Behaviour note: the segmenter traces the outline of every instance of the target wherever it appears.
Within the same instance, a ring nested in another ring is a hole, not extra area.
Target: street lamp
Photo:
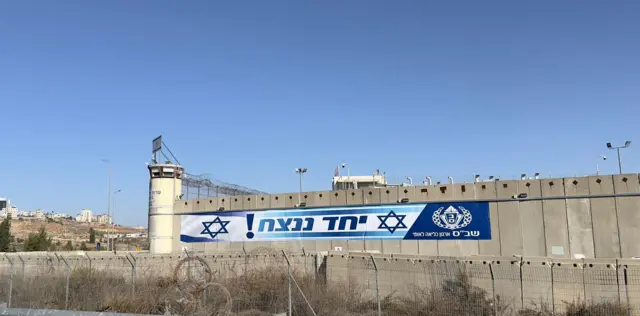
[[[350,174],[349,165],[347,163],[343,162],[342,164],[341,162],[341,166],[344,170],[345,167],[347,170],[348,189],[351,189],[351,185]]]
[[[113,228],[115,232],[115,230],[113,226],[114,224],[113,217],[111,217],[115,214],[116,206],[116,194],[122,191],[121,189],[116,190],[118,191],[113,192],[113,210],[112,215],[108,215],[108,224],[107,229],[108,233],[107,234],[109,235],[109,227]],[[114,254],[116,253],[115,240],[112,240],[111,236],[108,237],[110,245],[111,243],[111,247],[114,252]]]
[[[306,168],[297,168],[296,167],[295,172],[299,174],[299,190],[298,205],[302,204],[301,203],[302,189],[302,178],[303,174],[307,172],[308,169]]]
[[[108,205],[107,212],[109,219],[111,216],[111,194],[112,196],[111,190],[111,186],[112,170],[110,161],[107,159],[100,159],[103,163],[107,164],[108,168]],[[107,246],[109,249],[110,245],[110,240],[108,237],[108,242]],[[107,227],[107,237],[109,233],[109,227]]]
[[[622,170],[620,153],[620,149],[627,148],[630,146],[631,142],[632,141],[626,141],[624,145],[625,146],[612,146],[612,144],[611,143],[607,143],[607,148],[612,149],[616,149],[617,151],[618,160],[619,166],[619,173],[622,174]]]

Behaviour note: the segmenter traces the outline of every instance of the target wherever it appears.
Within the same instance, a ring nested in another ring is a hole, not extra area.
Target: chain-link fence
[[[114,255],[110,253],[70,253],[0,254],[0,303],[15,308],[38,308],[154,314],[195,315],[380,315],[520,315],[524,316],[569,315],[640,315],[640,264],[633,260],[570,260],[539,258],[460,257],[456,258],[358,253],[289,253],[268,248],[258,248],[250,252],[215,254],[188,253],[166,256],[132,253]]]

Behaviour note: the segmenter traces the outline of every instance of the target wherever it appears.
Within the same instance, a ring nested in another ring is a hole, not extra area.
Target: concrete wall
[[[543,303],[559,312],[566,308],[566,302],[585,300],[590,303],[607,301],[632,306],[635,315],[640,315],[640,260],[610,259],[587,259],[583,260],[531,257],[522,258],[491,256],[443,257],[415,255],[374,254],[359,252],[329,252],[321,253],[288,253],[287,257],[296,275],[311,275],[326,282],[330,286],[336,286],[353,291],[362,291],[363,297],[372,299],[376,296],[376,282],[380,297],[411,297],[427,296],[430,290],[440,291],[446,283],[455,280],[458,272],[465,272],[470,278],[471,284],[485,291],[488,299],[495,293],[501,302],[510,306],[515,310],[534,306]],[[84,255],[68,252],[57,253],[13,253],[0,257],[0,293],[7,288],[11,274],[18,280],[25,277],[36,278],[42,275],[57,275],[64,279],[67,262],[71,267],[71,271],[80,268],[90,269],[106,275],[121,274],[127,283],[131,283],[134,268],[138,284],[144,284],[144,279],[172,276],[180,260],[186,258],[187,254],[162,255],[154,256],[147,253],[113,254],[109,252],[88,252]],[[283,274],[287,263],[282,253],[272,249],[264,249],[248,254],[233,252],[220,252],[215,254],[189,253],[203,259],[218,279],[241,275],[252,269],[281,268]],[[60,289],[64,286],[64,282],[59,282]],[[7,296],[1,295],[0,302]],[[188,269],[198,269],[195,265]]]
[[[188,244],[179,242],[180,215],[175,215],[174,228],[174,251],[181,251],[185,247],[190,250],[208,252],[271,249],[284,249],[290,251],[326,251],[340,249],[344,251],[375,251],[387,254],[403,254],[441,256],[466,256],[470,255],[572,258],[576,255],[583,255],[587,258],[627,258],[640,255],[640,206],[640,180],[638,174],[624,174],[586,177],[448,184],[425,186],[397,187],[315,192],[304,192],[301,197],[308,207],[398,203],[398,199],[408,198],[410,202],[475,201],[489,201],[492,231],[492,239],[479,241],[402,241],[360,240],[223,243]],[[209,198],[176,202],[174,209],[175,214],[181,214],[217,210],[221,205],[227,210],[256,210],[274,208],[293,208],[298,201],[298,193],[283,193],[270,195]],[[510,197],[525,192],[529,197],[515,200]]]

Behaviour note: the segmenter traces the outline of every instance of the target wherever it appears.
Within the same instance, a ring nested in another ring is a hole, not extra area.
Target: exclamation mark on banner
[[[252,231],[254,216],[254,214],[248,214],[246,215],[248,231],[245,236],[249,239],[251,239],[254,237],[254,233]]]

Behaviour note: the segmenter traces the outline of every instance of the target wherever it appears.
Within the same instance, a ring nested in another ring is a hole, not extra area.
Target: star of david
[[[394,233],[397,229],[406,228],[408,227],[403,223],[403,221],[406,216],[407,215],[397,215],[392,209],[387,215],[383,215],[377,216],[381,223],[378,228],[379,229],[387,229],[389,232]],[[385,222],[390,218],[394,218],[398,221],[395,225],[391,226]]]
[[[208,234],[211,238],[215,238],[219,234],[229,233],[226,228],[226,226],[231,222],[229,221],[223,221],[218,217],[216,217],[213,221],[207,222],[202,222],[205,228],[200,234]],[[218,230],[216,231],[211,231],[211,226],[214,224],[218,224],[220,225]]]

